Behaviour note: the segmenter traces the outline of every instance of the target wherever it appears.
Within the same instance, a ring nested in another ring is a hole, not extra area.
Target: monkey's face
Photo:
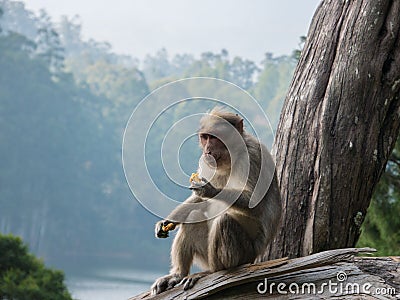
[[[222,141],[214,135],[206,133],[199,133],[199,139],[200,143],[203,153],[202,153],[204,160],[209,166],[214,167],[222,167],[226,165],[230,165],[230,157],[228,149]]]

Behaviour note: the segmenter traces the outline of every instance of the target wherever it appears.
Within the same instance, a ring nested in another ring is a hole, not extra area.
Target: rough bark
[[[353,1],[323,1],[315,13],[302,54],[283,108],[277,132],[274,149],[284,208],[281,230],[266,257],[273,258],[288,256],[297,257],[329,249],[354,247],[375,187],[384,169],[399,132],[400,62],[400,1],[380,0],[363,0]]]
[[[375,249],[356,249],[339,249],[327,251],[305,257],[288,260],[283,259],[238,267],[234,270],[217,272],[200,279],[193,289],[184,291],[182,286],[178,286],[161,294],[152,296],[147,291],[128,300],[151,299],[240,299],[330,299],[334,298],[341,299],[396,299],[400,290],[400,265],[399,258],[379,258],[353,257],[358,253],[373,251]],[[261,294],[257,288],[261,283],[266,292]],[[334,283],[333,290],[326,286],[330,282]],[[369,289],[363,289],[363,284],[370,284]],[[278,291],[278,284],[286,285]],[[316,289],[308,289],[312,284]],[[295,291],[298,285],[300,291]],[[353,283],[358,286],[352,288]],[[294,282],[295,286],[290,287]]]

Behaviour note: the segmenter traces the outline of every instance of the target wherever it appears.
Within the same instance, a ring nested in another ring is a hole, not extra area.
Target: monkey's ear
[[[240,120],[240,121],[236,123],[235,127],[239,132],[241,135],[243,132],[243,125],[244,127],[243,123],[243,119]]]

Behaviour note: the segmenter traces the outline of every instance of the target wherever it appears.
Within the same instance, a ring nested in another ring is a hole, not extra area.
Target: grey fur
[[[240,116],[216,109],[201,120],[201,132],[213,133],[222,124],[215,117],[228,121],[233,126],[240,132],[241,143],[245,143],[246,153],[235,146],[238,142],[233,140],[226,143],[233,143],[234,147],[228,147],[231,152],[230,165],[217,166],[216,170],[207,169],[207,164],[202,163],[203,155],[200,161],[201,169],[199,174],[208,181],[206,185],[193,187],[193,194],[183,203],[170,213],[166,220],[156,223],[156,236],[161,237],[167,237],[159,233],[164,222],[173,222],[181,227],[172,244],[171,257],[172,267],[169,275],[157,279],[152,288],[152,294],[157,294],[171,288],[182,280],[185,288],[191,288],[202,275],[188,276],[193,261],[206,271],[214,272],[225,269],[229,269],[247,263],[252,263],[264,253],[268,244],[272,241],[281,217],[281,199],[273,161],[266,147],[259,143],[257,139],[243,130],[242,123],[239,128],[235,122],[242,122]],[[229,178],[241,183],[244,179],[243,189],[227,186]],[[206,221],[206,215],[213,214],[213,210],[225,210],[223,213]],[[250,166],[243,165],[246,160]],[[231,206],[232,199],[237,199]],[[258,185],[259,177],[263,179]],[[229,137],[234,135],[229,133]]]

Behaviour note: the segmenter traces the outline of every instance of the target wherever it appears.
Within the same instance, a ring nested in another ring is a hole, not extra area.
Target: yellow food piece
[[[189,181],[192,182],[192,181],[201,182],[201,180],[198,173],[192,173],[192,175],[190,177]]]
[[[172,230],[174,230],[176,226],[174,223],[170,223],[165,226],[162,226],[162,230],[165,232]]]

